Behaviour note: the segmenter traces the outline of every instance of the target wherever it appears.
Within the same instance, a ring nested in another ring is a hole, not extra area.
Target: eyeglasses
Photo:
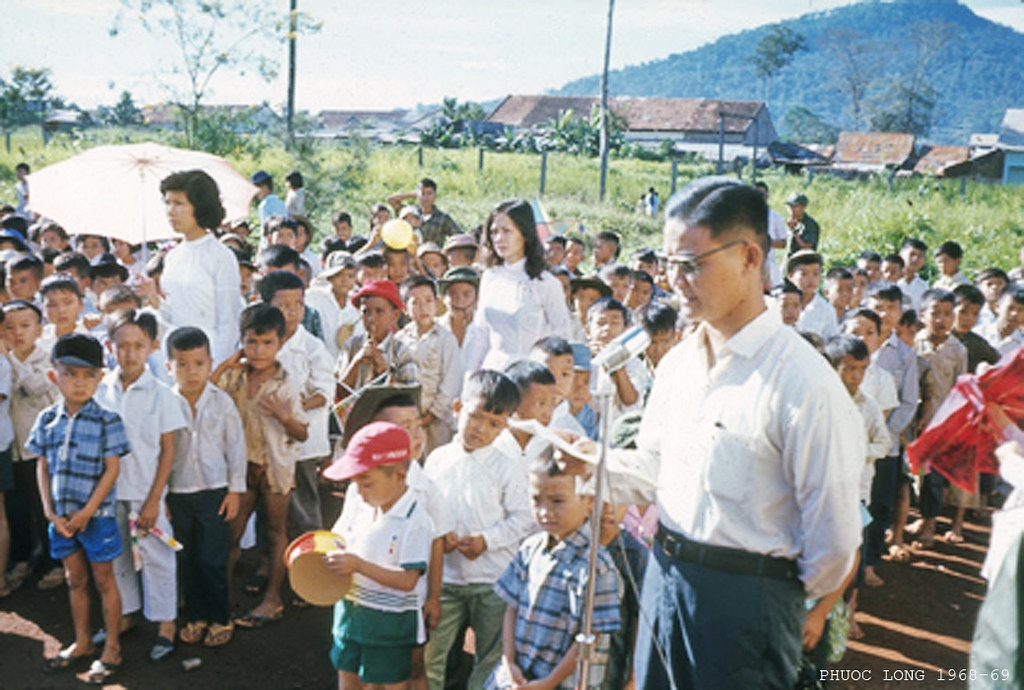
[[[681,273],[685,276],[690,277],[698,274],[701,266],[700,262],[705,258],[739,244],[747,244],[747,240],[735,240],[714,248],[706,252],[693,256],[659,254],[660,260],[665,264],[668,271],[672,272]]]

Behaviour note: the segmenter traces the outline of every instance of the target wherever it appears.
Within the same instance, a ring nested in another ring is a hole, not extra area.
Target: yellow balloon
[[[389,247],[396,250],[405,250],[412,242],[414,238],[414,232],[412,226],[404,220],[398,219],[393,219],[386,222],[381,229],[381,237],[384,243]]]

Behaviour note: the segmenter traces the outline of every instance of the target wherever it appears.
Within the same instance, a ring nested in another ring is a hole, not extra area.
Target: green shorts
[[[335,667],[339,671],[357,674],[362,682],[368,684],[393,684],[407,681],[411,676],[411,655],[413,646],[369,646],[350,640],[346,640],[341,643],[335,643],[331,651],[331,659]]]
[[[335,618],[333,628],[334,643],[331,652],[331,660],[337,670],[357,674],[362,682],[368,684],[391,684],[404,682],[411,677],[411,652],[416,645],[419,611],[387,612],[358,605],[343,599],[335,605]]]

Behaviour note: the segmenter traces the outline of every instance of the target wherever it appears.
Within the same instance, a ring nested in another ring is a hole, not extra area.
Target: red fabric
[[[1010,418],[1019,421],[1024,417],[1024,349],[1019,349],[979,376],[962,375],[939,408],[925,432],[906,448],[911,470],[916,473],[927,463],[955,485],[969,492],[976,492],[976,477],[979,472],[999,473],[994,451],[1001,441],[984,408],[990,402],[999,404]]]

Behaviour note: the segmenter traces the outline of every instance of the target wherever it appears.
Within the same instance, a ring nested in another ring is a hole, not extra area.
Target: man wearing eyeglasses
[[[763,196],[750,186],[726,178],[704,178],[689,185],[668,201],[664,234],[664,256],[671,285],[680,298],[684,315],[700,326],[662,359],[637,440],[639,452],[619,459],[655,481],[660,523],[643,586],[642,621],[636,652],[637,688],[793,688],[796,682],[802,647],[813,646],[823,631],[805,628],[804,599],[817,599],[840,588],[854,566],[861,530],[856,487],[867,444],[857,411],[834,371],[793,329],[784,327],[776,311],[767,309],[762,294],[762,270],[767,248],[767,208]]]

